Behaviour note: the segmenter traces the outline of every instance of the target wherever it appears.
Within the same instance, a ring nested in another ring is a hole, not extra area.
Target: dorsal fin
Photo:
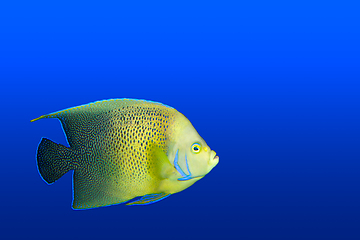
[[[150,104],[153,104],[173,109],[173,107],[158,102],[146,100],[121,98],[122,99],[112,99],[97,101],[86,104],[81,105],[54,112],[49,114],[43,115],[37,118],[30,120],[30,122],[33,122],[41,119],[48,118],[60,118],[70,114],[74,114],[79,113],[89,108],[92,110],[109,109],[119,108],[123,107],[127,105]]]
[[[99,101],[66,109],[38,117],[30,121],[32,122],[46,118],[58,118],[61,122],[69,144],[73,149],[78,149],[85,145],[91,144],[92,140],[97,137],[101,136],[100,132],[108,131],[110,126],[115,123],[109,120],[116,116],[117,121],[121,121],[122,109],[128,107],[139,105],[152,107],[156,106],[172,108],[168,106],[160,103],[150,101],[131,99],[111,99],[107,100]]]

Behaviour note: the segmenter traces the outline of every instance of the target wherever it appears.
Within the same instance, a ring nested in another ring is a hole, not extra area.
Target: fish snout
[[[219,160],[219,156],[217,156],[215,151],[211,150],[209,162],[209,166],[210,164],[213,168],[214,167],[218,164]]]

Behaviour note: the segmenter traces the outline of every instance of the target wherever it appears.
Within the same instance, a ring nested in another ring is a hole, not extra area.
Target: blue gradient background
[[[0,5],[1,153],[0,239],[247,239],[360,239],[360,125],[360,22],[358,1],[239,1],[162,1],[127,1],[123,4],[112,1],[2,1]],[[59,121],[51,119],[30,123],[29,120],[47,113],[98,100],[123,97],[147,99],[164,103],[174,107],[188,117],[200,134],[220,156],[220,163],[209,175],[188,189],[156,204],[136,207],[116,206],[85,211],[71,210],[71,172],[49,187],[37,173],[35,158],[36,149],[41,137],[45,136],[59,143],[66,144]]]

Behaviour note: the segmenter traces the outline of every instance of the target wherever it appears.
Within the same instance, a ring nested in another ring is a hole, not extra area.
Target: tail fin
[[[43,179],[49,184],[53,183],[70,170],[74,170],[74,161],[76,158],[76,152],[71,149],[60,144],[58,144],[46,138],[42,138],[37,150],[37,161],[38,169]]]

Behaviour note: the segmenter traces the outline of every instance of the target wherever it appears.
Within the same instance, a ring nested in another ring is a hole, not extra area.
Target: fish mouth
[[[219,156],[217,156],[215,151],[212,150],[210,155],[209,164],[213,166],[216,166],[218,164],[219,160]]]

